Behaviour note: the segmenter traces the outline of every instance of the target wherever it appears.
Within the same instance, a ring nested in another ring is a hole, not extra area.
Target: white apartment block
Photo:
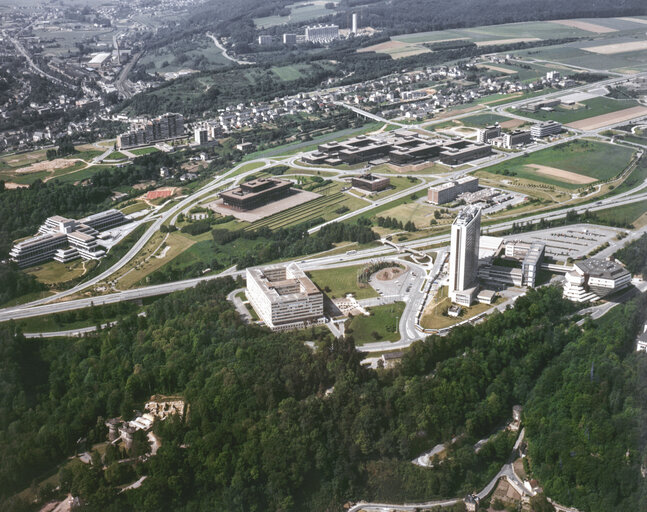
[[[52,259],[64,263],[80,257],[84,259],[99,259],[105,255],[105,250],[98,245],[101,230],[109,229],[128,222],[122,212],[112,209],[92,215],[80,220],[70,219],[60,216],[48,217],[40,227],[38,235],[13,245],[9,257],[21,267],[26,267],[47,261]]]
[[[480,241],[480,229],[481,209],[475,206],[469,206],[461,211],[452,224],[449,269],[449,295],[452,301],[461,305],[470,306],[478,290],[478,257]]]
[[[332,25],[315,25],[306,27],[305,34],[306,41],[318,43],[328,43],[339,38],[339,26],[330,24]]]
[[[261,268],[246,269],[246,296],[258,315],[269,328],[276,331],[300,328],[324,322],[323,294],[316,286],[296,264],[283,265]]]
[[[566,274],[563,292],[564,297],[575,302],[596,301],[629,286],[631,282],[631,273],[618,263],[614,261],[592,258],[574,264],[574,269]]]

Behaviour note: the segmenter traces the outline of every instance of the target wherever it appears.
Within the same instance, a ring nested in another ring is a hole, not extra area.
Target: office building
[[[501,134],[501,127],[497,124],[489,125],[484,128],[478,129],[477,134],[477,142],[482,144],[486,144],[491,140],[500,136]]]
[[[357,13],[353,13],[352,16],[352,27],[351,31],[353,34],[357,34],[358,28],[358,15]]]
[[[462,164],[470,161],[486,157],[492,154],[492,149],[490,145],[477,143],[473,144],[465,143],[462,141],[459,143],[450,143],[446,149],[440,153],[440,159],[442,163],[453,166]]]
[[[358,188],[371,192],[375,192],[383,190],[390,186],[390,178],[377,176],[368,173],[362,175],[358,177],[353,177],[351,180],[352,186]]]
[[[194,140],[196,144],[203,145],[207,144],[208,140],[208,133],[207,129],[201,128],[196,128],[194,131]]]
[[[269,203],[285,197],[292,193],[292,182],[285,180],[274,178],[259,178],[241,184],[240,186],[226,191],[219,194],[222,199],[224,204],[238,210],[248,210],[257,208]]]
[[[297,43],[297,36],[296,34],[288,33],[284,33],[283,36],[282,41],[283,39],[283,44],[288,45],[296,45]]]
[[[259,35],[258,38],[258,44],[261,46],[267,46],[271,45],[273,40],[271,35]]]
[[[531,127],[530,133],[533,138],[540,138],[561,133],[562,129],[562,124],[552,120],[537,124],[536,124]]]
[[[272,330],[283,330],[299,328],[324,322],[323,294],[296,264],[282,265],[260,268],[247,268],[246,273],[246,296],[261,320]]]
[[[471,176],[464,176],[455,180],[428,188],[428,201],[433,204],[438,205],[444,204],[453,201],[461,194],[467,192],[475,192],[479,190],[479,181],[477,177]]]
[[[307,26],[305,30],[305,37],[307,42],[322,43],[329,43],[339,38],[339,27],[333,24],[327,25],[320,25]]]
[[[503,134],[503,148],[511,149],[517,146],[521,146],[530,143],[532,140],[532,136],[530,131],[525,131],[517,130],[512,132]]]
[[[455,162],[462,163],[491,154],[491,146],[482,144],[473,144],[462,139],[456,139],[449,141],[445,139],[434,139],[412,132],[403,132],[399,131],[380,136],[369,136],[361,135],[342,141],[333,141],[319,145],[316,151],[304,156],[303,160],[309,163],[320,164],[338,165],[344,163],[353,164],[381,159],[381,163],[389,162],[394,165],[401,166],[415,164],[439,158],[450,163]]]
[[[480,238],[480,229],[481,211],[479,207],[469,206],[461,211],[452,224],[451,233],[449,271],[449,295],[452,301],[461,305],[470,306],[474,299],[478,290],[478,257]]]
[[[617,262],[608,260],[593,258],[574,263],[574,269],[567,273],[564,288],[564,297],[575,302],[582,302],[599,300],[617,291],[628,287],[631,282],[631,273]]]
[[[9,257],[21,267],[26,267],[54,259],[55,260],[64,263],[80,257],[84,259],[100,259],[106,252],[98,246],[100,231],[112,228],[128,222],[123,213],[117,210],[108,210],[79,220],[71,219],[60,216],[49,217],[40,227],[38,235],[13,245]]]

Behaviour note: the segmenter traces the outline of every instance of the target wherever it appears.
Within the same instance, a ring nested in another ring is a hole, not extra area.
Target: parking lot
[[[613,241],[618,233],[625,231],[619,228],[585,224],[567,226],[507,236],[505,240],[520,240],[529,242],[540,241],[546,244],[546,255],[551,257],[558,261],[564,261],[568,258],[579,259],[585,258],[590,252],[604,243]]]

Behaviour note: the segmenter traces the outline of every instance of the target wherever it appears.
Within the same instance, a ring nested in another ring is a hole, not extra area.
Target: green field
[[[336,13],[335,9],[326,9],[325,5],[329,0],[315,0],[313,1],[299,2],[285,6],[290,10],[289,16],[280,16],[276,15],[253,19],[255,26],[261,28],[266,28],[289,23],[298,23]],[[338,0],[331,0],[332,3],[338,4]]]
[[[528,112],[519,110],[514,111],[523,115],[523,116],[542,121],[551,120],[566,124],[585,119],[618,111],[639,105],[635,100],[621,100],[605,97],[599,97],[586,100],[581,102],[582,107],[578,108],[567,107],[563,105],[555,107],[555,110],[551,111]]]
[[[636,220],[647,212],[647,201],[641,201],[639,202],[618,206],[603,210],[594,212],[596,218],[605,223],[608,223],[612,225],[632,225]]]
[[[491,125],[495,123],[502,123],[510,120],[511,118],[491,113],[482,113],[480,114],[474,114],[476,115],[460,118],[458,121],[462,124],[469,127],[482,128],[488,125]]]
[[[129,152],[138,156],[146,155],[152,153],[157,152],[160,150],[154,147],[145,147],[147,148],[142,148],[129,150]]]
[[[121,160],[129,158],[124,154],[118,151],[114,151],[105,158],[108,160]]]
[[[311,271],[308,274],[316,285],[331,298],[342,298],[351,292],[358,299],[372,298],[378,296],[377,292],[369,285],[362,287],[359,286],[357,279],[358,272],[365,266],[362,265],[353,265],[355,266],[342,267],[331,269]]]
[[[346,334],[353,337],[357,345],[361,345],[372,342],[381,341],[396,341],[400,339],[400,334],[398,328],[399,320],[404,310],[405,302],[394,302],[396,303],[386,305],[373,307],[369,311],[371,316],[357,315],[347,322],[346,330]]]
[[[477,172],[476,176],[491,177],[495,175],[504,175],[508,172],[507,176],[525,179],[569,189],[581,188],[583,184],[570,183],[557,177],[541,174],[536,170],[527,166],[531,164],[547,166],[600,180],[608,180],[622,172],[628,166],[633,154],[633,150],[629,148],[605,143],[583,140],[577,140],[535,152],[527,156],[522,156],[509,161],[500,163]]]

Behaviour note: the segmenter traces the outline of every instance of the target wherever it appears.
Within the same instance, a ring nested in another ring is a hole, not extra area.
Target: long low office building
[[[52,260],[64,263],[80,257],[84,259],[99,259],[105,255],[105,250],[98,245],[101,231],[113,228],[128,222],[127,218],[120,211],[112,209],[77,220],[59,216],[48,217],[40,227],[38,235],[15,244],[10,251],[10,258],[21,267],[26,267]]]
[[[219,194],[225,205],[238,210],[249,210],[254,209],[292,194],[292,182],[286,180],[274,178],[259,178],[243,183],[238,187],[226,191]]]
[[[492,151],[490,145],[476,144],[464,139],[435,139],[410,131],[397,131],[375,136],[360,135],[343,141],[333,141],[319,145],[317,150],[303,157],[304,161],[314,164],[321,164],[338,165],[343,163],[354,164],[382,159],[398,166],[403,166],[438,159],[450,165],[455,165],[490,155]]]
[[[245,294],[255,311],[266,326],[273,330],[284,330],[300,328],[325,322],[324,313],[323,294],[317,287],[296,264],[280,265],[261,268],[247,268],[246,273],[246,289]]]
[[[382,191],[390,186],[390,178],[388,177],[377,176],[369,173],[360,176],[351,178],[351,183],[353,187],[372,192]]]
[[[459,195],[468,192],[475,192],[479,190],[479,181],[477,177],[471,176],[464,176],[452,181],[431,187],[428,190],[428,201],[433,204],[438,205],[448,203],[455,200]]]

